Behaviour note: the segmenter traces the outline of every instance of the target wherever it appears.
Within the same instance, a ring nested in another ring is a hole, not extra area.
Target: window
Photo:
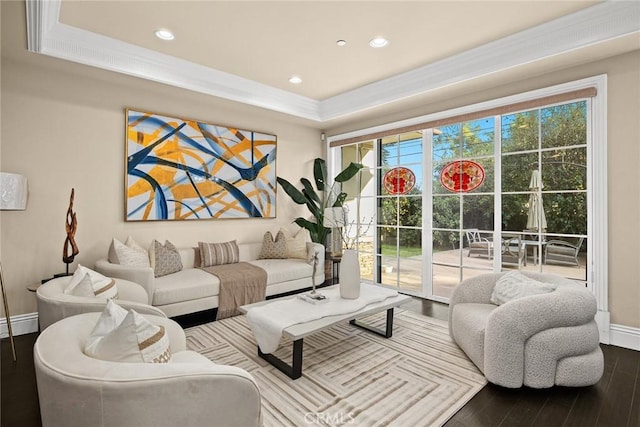
[[[348,203],[356,239],[361,259],[362,277],[376,283],[440,301],[447,301],[453,288],[463,279],[482,273],[516,269],[560,274],[594,289],[601,314],[606,316],[606,127],[604,114],[606,78],[597,77],[468,107],[452,112],[402,121],[402,132],[392,133],[399,124],[377,127],[375,137],[359,139],[359,135],[374,135],[370,129],[330,138],[330,164],[343,167],[350,161],[361,161],[365,166],[356,182],[347,192],[352,196]],[[386,172],[397,167],[409,168],[415,175],[416,186],[405,194],[388,194],[382,181]],[[482,185],[469,184],[476,181],[475,174],[483,177]]]

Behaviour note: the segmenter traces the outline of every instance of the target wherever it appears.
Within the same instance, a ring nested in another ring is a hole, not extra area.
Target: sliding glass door
[[[351,161],[363,163],[364,167],[356,179],[346,184],[349,224],[345,230],[350,244],[359,250],[362,279],[409,293],[447,302],[454,287],[465,278],[492,271],[520,270],[556,273],[581,282],[587,282],[588,220],[588,182],[589,100],[582,100],[500,115],[487,117],[399,134],[343,146],[334,151],[336,166],[344,168]]]

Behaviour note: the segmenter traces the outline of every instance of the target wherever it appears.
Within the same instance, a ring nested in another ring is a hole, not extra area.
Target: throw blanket
[[[244,262],[239,263],[219,265],[201,268],[205,271],[218,277],[220,281],[219,300],[217,315],[216,320],[234,316],[241,314],[238,309],[239,306],[265,300],[266,293],[267,275],[265,270],[252,264]]]
[[[362,284],[360,297],[356,299],[341,299],[339,288],[325,289],[321,292],[329,301],[322,304],[312,304],[295,297],[288,299],[276,301],[252,308],[247,313],[247,320],[253,332],[259,347],[263,353],[273,353],[278,347],[284,329],[295,324],[303,323],[334,315],[341,315],[357,311],[372,303],[379,302],[399,294],[396,291],[376,286]]]

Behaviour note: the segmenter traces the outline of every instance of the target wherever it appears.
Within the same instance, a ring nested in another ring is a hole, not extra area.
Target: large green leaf
[[[306,189],[302,190],[302,192],[305,195],[306,199],[306,204],[310,212],[317,218],[323,214],[323,209],[321,204],[316,204],[308,194]]]
[[[327,173],[326,162],[320,158],[316,158],[314,162],[314,176],[316,187],[319,191],[326,191],[327,183]]]
[[[356,163],[351,162],[346,168],[335,177],[335,182],[344,182],[349,180],[354,177],[363,166],[362,164]]]
[[[343,206],[343,204],[347,196],[347,193],[343,192],[342,192],[337,196],[336,200],[332,206],[335,207],[339,207]]]
[[[294,221],[297,225],[308,230],[312,241],[318,243],[324,244],[326,239],[326,232],[324,227],[308,220],[301,217],[297,217]]]
[[[300,180],[304,187],[304,189],[302,193],[304,194],[309,198],[313,200],[317,205],[321,206],[322,202],[320,198],[315,191],[311,183],[308,179],[304,178],[301,178]]]
[[[295,203],[299,204],[303,204],[307,203],[307,198],[297,189],[290,183],[286,180],[277,176],[277,182],[281,185],[284,190],[291,198]]]

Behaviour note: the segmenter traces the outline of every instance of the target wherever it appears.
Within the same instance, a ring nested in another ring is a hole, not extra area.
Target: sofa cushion
[[[136,243],[130,235],[124,244],[113,237],[108,253],[108,259],[112,264],[116,264],[135,267],[149,267],[150,265],[149,256],[146,250]]]
[[[263,236],[262,248],[258,259],[287,259],[287,244],[285,236],[283,232],[279,231],[274,239],[272,233],[268,231]]]
[[[267,272],[267,286],[275,283],[279,283],[310,277],[314,268],[305,261],[307,260],[297,259],[264,259],[260,260],[248,261],[252,264],[262,268]]]
[[[480,370],[484,371],[484,352],[485,332],[488,316],[498,307],[492,304],[470,303],[461,303],[454,305],[451,319],[455,332],[454,338],[456,342]]]
[[[239,262],[239,250],[236,241],[234,240],[229,242],[217,243],[212,243],[198,242],[201,259],[200,266],[203,267],[226,264],[237,263]]]
[[[549,283],[541,282],[524,275],[518,271],[512,271],[505,274],[497,280],[491,295],[490,300],[493,304],[499,305],[504,304],[510,301],[528,296],[542,294],[552,292],[557,288],[557,285]]]
[[[215,276],[200,269],[192,268],[186,268],[178,272],[155,279],[155,290],[152,303],[155,306],[159,306],[209,297],[218,295],[219,291],[219,279]]]
[[[297,234],[293,235],[290,231],[283,227],[279,230],[284,234],[286,240],[287,252],[287,258],[294,258],[307,259],[308,255],[307,253],[306,240],[306,230],[304,229],[299,230]]]
[[[154,260],[153,266],[154,270],[154,277],[160,277],[180,271],[183,267],[180,254],[174,245],[167,240],[164,245],[154,239],[152,246],[153,248],[152,253]]]

